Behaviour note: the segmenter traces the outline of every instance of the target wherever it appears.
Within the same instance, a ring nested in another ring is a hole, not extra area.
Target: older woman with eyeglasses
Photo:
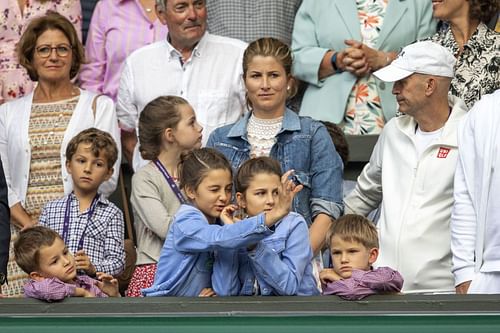
[[[11,224],[12,242],[17,238],[16,228],[24,229],[36,224],[42,207],[46,202],[60,197],[72,191],[72,181],[65,168],[65,152],[67,144],[72,137],[86,128],[95,127],[110,133],[119,145],[119,132],[113,103],[110,98],[81,90],[70,81],[78,74],[80,66],[84,61],[83,47],[71,22],[60,14],[52,12],[43,17],[36,18],[29,24],[18,45],[19,63],[26,69],[31,80],[38,82],[33,92],[23,97],[0,106],[0,153],[8,186],[8,198],[11,216]],[[2,290],[5,295],[10,296],[22,294],[22,279],[14,280],[18,274],[10,272],[9,286]],[[117,183],[120,161],[116,162],[112,178],[101,186],[100,192],[107,196],[113,192]]]
[[[82,10],[80,0],[0,0],[0,7],[0,104],[23,96],[30,93],[34,87],[34,82],[31,81],[25,69],[19,65],[16,53],[16,47],[25,29],[31,20],[37,17],[45,16],[48,11],[56,11],[69,19],[72,23],[80,36],[82,20]]]

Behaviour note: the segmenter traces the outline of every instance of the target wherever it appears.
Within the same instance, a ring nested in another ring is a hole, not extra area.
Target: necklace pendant
[[[152,11],[152,9],[150,8],[145,8],[145,9],[147,13],[151,13]]]

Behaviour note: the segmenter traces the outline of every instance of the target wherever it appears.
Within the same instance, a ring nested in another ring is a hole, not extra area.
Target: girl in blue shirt
[[[240,275],[242,287],[239,294],[246,295],[258,294],[265,295],[296,295],[307,296],[319,294],[316,280],[313,275],[312,261],[313,256],[309,240],[307,223],[300,214],[290,212],[285,217],[275,224],[275,232],[240,252]],[[279,200],[281,169],[279,162],[269,157],[259,157],[244,162],[239,169],[235,180],[237,201],[239,206],[249,216],[257,216],[264,212],[270,212],[277,208]]]
[[[232,265],[228,265],[234,258],[236,250],[258,242],[265,237],[271,235],[274,224],[288,214],[295,193],[301,190],[302,186],[296,186],[288,178],[290,172],[283,176],[280,189],[279,202],[274,209],[243,220],[238,223],[224,225],[220,218],[223,211],[232,211],[234,207],[228,206],[232,191],[232,168],[223,154],[209,148],[191,150],[180,157],[179,176],[180,187],[186,195],[188,203],[181,205],[168,232],[158,263],[153,286],[142,290],[144,296],[197,296],[228,295],[230,288],[226,277],[234,275]],[[223,219],[230,224],[228,218]]]

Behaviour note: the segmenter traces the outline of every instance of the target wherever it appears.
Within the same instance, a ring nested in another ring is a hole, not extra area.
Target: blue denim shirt
[[[313,256],[309,241],[308,227],[303,217],[296,213],[290,213],[275,226],[275,232],[258,243],[254,250],[242,253],[240,257],[240,269],[238,278],[241,284],[240,295],[252,295],[254,291],[254,279],[258,280],[261,295],[277,295],[284,296],[289,295],[308,296],[319,295],[316,279],[313,274],[312,262]]]
[[[225,225],[209,224],[206,218],[201,211],[191,205],[181,205],[169,229],[158,263],[154,283],[150,288],[142,289],[143,296],[198,296],[203,289],[211,286],[218,295],[225,296],[227,277],[233,274],[224,270],[232,267],[219,262],[226,259],[225,254],[232,255],[236,249],[253,244],[272,233],[264,223],[264,215],[262,214],[231,225]],[[218,252],[224,255],[219,256]]]
[[[293,202],[293,210],[301,214],[310,226],[314,218],[320,213],[324,213],[336,219],[342,214],[343,210],[342,178],[343,174],[343,164],[325,127],[319,122],[307,117],[300,117],[288,108],[284,115],[281,129],[277,135],[277,140],[271,149],[270,156],[280,162],[283,172],[293,169],[300,182],[304,185],[304,189],[297,194]],[[234,124],[224,126],[213,131],[206,146],[215,148],[223,153],[228,159],[235,170],[245,161],[249,159],[251,147],[247,137],[247,125],[251,113],[247,113],[244,117]]]

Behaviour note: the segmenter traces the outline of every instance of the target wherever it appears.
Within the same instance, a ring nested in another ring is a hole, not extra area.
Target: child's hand
[[[198,296],[199,297],[212,297],[217,296],[213,289],[211,288],[204,288],[200,293]]]
[[[238,208],[238,206],[236,205],[229,205],[225,207],[221,213],[220,218],[224,225],[233,224],[237,221],[233,216],[236,211]]]
[[[321,283],[325,285],[328,283],[340,280],[342,280],[342,278],[335,272],[333,268],[326,268],[328,269],[323,269],[319,274],[319,276]]]
[[[84,289],[84,293],[83,297],[93,298],[97,297],[94,294],[89,291],[85,290]]]
[[[456,291],[456,294],[467,294],[471,283],[471,280],[464,282],[460,284],[455,287]]]
[[[97,271],[96,276],[99,281],[97,283],[97,287],[106,294],[111,297],[120,297],[118,281],[117,279],[110,275],[102,272],[98,272]]]
[[[77,287],[76,289],[75,287],[75,292],[74,296],[79,297],[97,297],[94,294],[87,290],[83,288]]]
[[[36,226],[37,224],[37,222],[33,222],[33,220],[31,223],[27,223],[23,225],[20,226],[20,231],[24,231],[31,228]]]
[[[94,266],[91,262],[89,257],[86,254],[84,250],[78,250],[75,255],[75,260],[76,268],[79,269],[84,270],[88,275],[93,276],[96,274],[96,270]]]
[[[303,185],[296,185],[289,177],[293,174],[294,170],[290,170],[282,175],[281,180],[281,186],[277,203],[274,209],[267,213],[266,214],[266,225],[271,226],[280,220],[289,213],[295,195],[303,189]]]

